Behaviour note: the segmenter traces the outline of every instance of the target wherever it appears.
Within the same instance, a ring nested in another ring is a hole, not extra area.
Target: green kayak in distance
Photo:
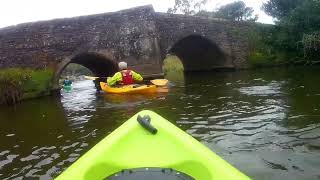
[[[100,180],[105,179],[130,180],[147,179],[154,180],[162,179],[173,180],[189,180],[193,179],[200,180],[246,180],[250,178],[242,173],[198,141],[162,117],[152,111],[144,110],[135,115],[101,141],[81,157],[60,175],[55,179],[60,180],[78,179],[76,180]]]
[[[70,92],[72,89],[72,85],[63,85],[63,90],[66,92]]]

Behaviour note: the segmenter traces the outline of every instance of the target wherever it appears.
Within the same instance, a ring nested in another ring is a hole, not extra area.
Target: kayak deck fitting
[[[58,180],[71,179],[95,180],[108,179],[116,179],[120,180],[129,179],[133,180],[138,179],[155,180],[159,179],[178,180],[188,180],[192,179],[201,180],[210,180],[221,179],[225,180],[246,179],[250,179],[198,141],[165,119],[154,112],[145,110],[138,113],[128,120],[122,125],[102,140],[90,150],[81,157],[57,178]]]

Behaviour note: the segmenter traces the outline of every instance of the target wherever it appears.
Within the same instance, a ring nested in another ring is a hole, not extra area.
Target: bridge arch
[[[226,54],[221,50],[219,46],[209,39],[200,35],[194,34],[185,37],[179,40],[170,47],[168,53],[172,55],[176,55],[182,61],[184,68],[184,72],[191,71],[203,71],[216,69],[225,67],[226,62],[228,58]]]
[[[78,64],[83,66],[89,69],[94,75],[95,76],[102,77],[106,77],[111,76],[116,72],[118,71],[118,66],[116,62],[105,56],[101,54],[93,52],[85,52],[87,53],[82,53],[75,56],[71,58],[67,58],[63,60],[63,61],[59,63],[54,76],[53,89],[58,91],[59,87],[59,79],[61,74],[66,67],[71,63]]]

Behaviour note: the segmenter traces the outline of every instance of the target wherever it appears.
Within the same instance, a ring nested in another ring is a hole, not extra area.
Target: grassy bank
[[[49,94],[51,89],[51,84],[53,76],[53,72],[50,70],[35,70],[31,69],[13,68],[8,69],[0,70],[0,104],[2,103],[13,104],[25,99],[33,98],[43,96]]]

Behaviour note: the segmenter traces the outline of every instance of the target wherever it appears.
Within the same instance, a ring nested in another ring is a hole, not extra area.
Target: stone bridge
[[[14,67],[51,68],[55,71],[54,88],[58,88],[58,80],[63,69],[70,63],[76,63],[84,66],[91,70],[96,76],[106,77],[112,75],[117,69],[117,61],[127,61],[129,66],[145,76],[149,76],[162,74],[162,64],[167,54],[175,54],[180,58],[184,66],[185,71],[196,71],[211,70],[219,68],[231,68],[236,69],[248,67],[249,43],[250,24],[246,23],[236,22],[192,16],[177,15],[155,12],[152,6],[144,6],[116,12],[70,18],[21,24],[0,29],[0,69]]]

